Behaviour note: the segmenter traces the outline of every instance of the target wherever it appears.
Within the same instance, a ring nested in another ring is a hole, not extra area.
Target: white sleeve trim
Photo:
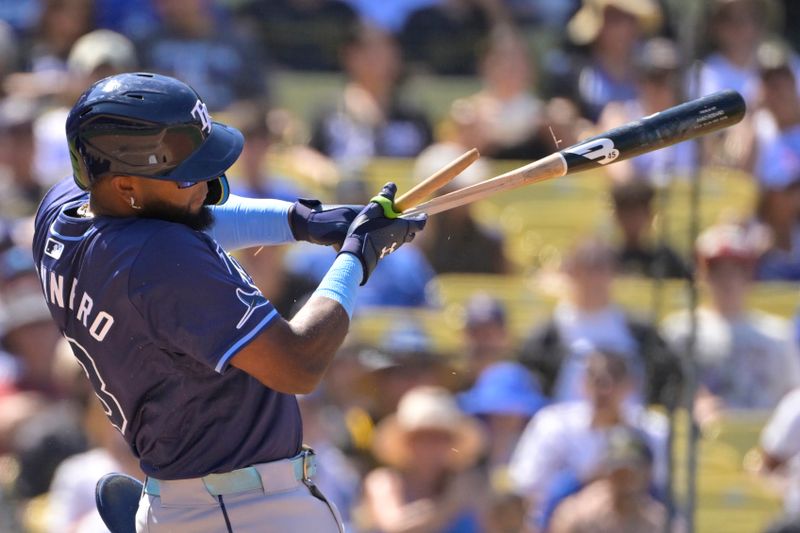
[[[241,338],[227,350],[219,360],[215,368],[218,373],[222,373],[227,364],[228,360],[234,355],[248,342],[258,333],[266,327],[272,320],[278,316],[278,311],[273,308],[271,312],[264,318],[251,330]]]

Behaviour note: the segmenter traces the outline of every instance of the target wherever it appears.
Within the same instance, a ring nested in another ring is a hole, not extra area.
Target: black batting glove
[[[389,182],[383,188],[379,195],[372,198],[370,202],[358,215],[350,226],[340,252],[353,254],[361,261],[363,268],[363,275],[361,286],[365,284],[381,258],[395,251],[403,244],[412,241],[417,231],[421,231],[425,226],[427,219],[427,215],[423,213],[412,217],[404,218],[398,218],[399,213],[395,212],[393,203],[397,188],[394,183]]]
[[[349,226],[364,206],[359,205],[323,206],[319,200],[305,199],[300,199],[290,207],[289,216],[290,229],[296,241],[307,241],[315,244],[326,245],[340,245],[346,237]]]

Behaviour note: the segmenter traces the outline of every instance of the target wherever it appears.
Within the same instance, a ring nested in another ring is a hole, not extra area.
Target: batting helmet
[[[219,204],[225,202],[229,190],[225,172],[237,159],[243,147],[243,135],[236,129],[211,120],[205,104],[191,87],[171,77],[147,73],[124,73],[95,82],[78,100],[67,117],[66,127],[74,178],[78,186],[85,190],[94,182],[105,175],[130,175],[177,182],[181,187],[208,181],[209,191],[205,204]]]

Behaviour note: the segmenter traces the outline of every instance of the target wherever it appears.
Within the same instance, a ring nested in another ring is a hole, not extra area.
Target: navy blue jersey
[[[50,312],[88,376],[112,423],[124,435],[145,473],[159,479],[179,479],[232,470],[243,466],[294,456],[301,446],[301,421],[295,397],[269,389],[248,374],[227,364],[232,356],[279,316],[238,263],[207,235],[180,224],[152,219],[104,217],[81,218],[75,210],[89,198],[69,180],[57,184],[45,197],[37,213],[33,252]]]

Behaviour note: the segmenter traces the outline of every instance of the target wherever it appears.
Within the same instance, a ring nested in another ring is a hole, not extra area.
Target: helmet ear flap
[[[225,175],[224,174],[218,178],[206,182],[208,187],[208,192],[203,205],[219,205],[226,202],[230,193],[229,184]]]

